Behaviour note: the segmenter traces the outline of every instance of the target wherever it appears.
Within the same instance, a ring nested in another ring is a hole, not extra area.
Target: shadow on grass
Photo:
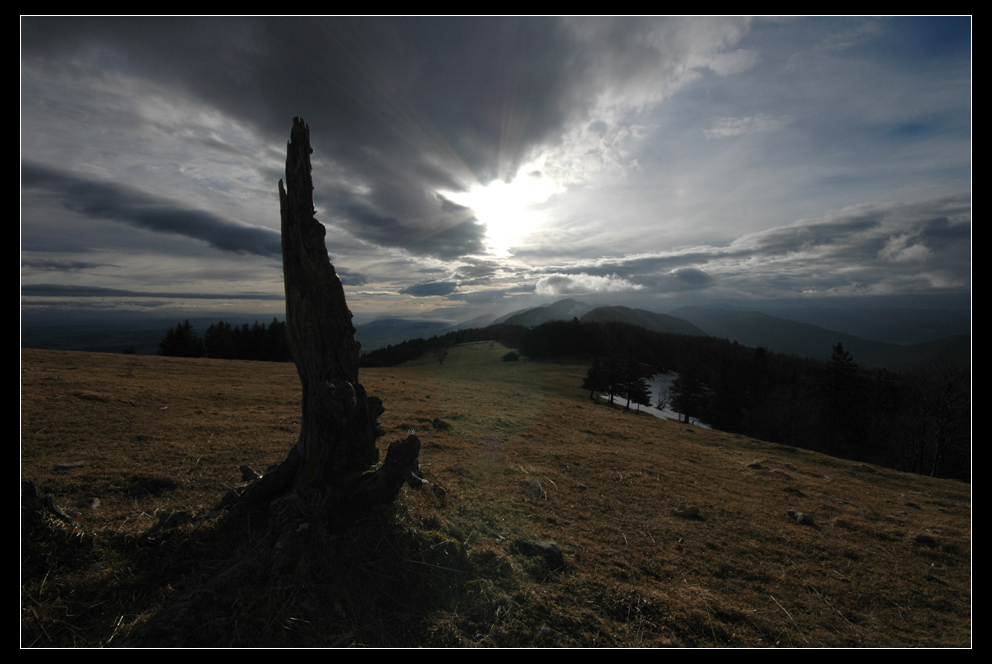
[[[267,509],[227,513],[213,522],[195,522],[149,535],[115,535],[96,539],[55,520],[28,524],[22,538],[22,645],[27,646],[245,647],[313,646],[522,645],[534,638],[524,618],[511,609],[526,603],[520,589],[521,570],[501,551],[490,548],[468,550],[456,529],[448,533],[435,517],[416,524],[401,505],[373,514],[363,524],[334,534],[321,527],[304,528],[289,547],[274,547],[268,535]]]

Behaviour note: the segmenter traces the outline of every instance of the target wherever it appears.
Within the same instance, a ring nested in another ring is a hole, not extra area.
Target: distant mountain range
[[[622,322],[642,327],[651,331],[700,336],[708,336],[704,330],[688,321],[674,316],[620,306],[595,308],[580,319],[584,322]]]
[[[776,352],[828,360],[835,345],[841,343],[859,364],[897,369],[906,368],[914,364],[930,360],[942,354],[961,362],[970,362],[970,335],[958,335],[921,344],[903,345],[868,339],[806,323],[802,323],[757,312],[746,312],[696,307],[675,309],[671,314],[694,324],[711,336],[728,339],[752,347],[761,346]]]
[[[836,344],[841,343],[860,365],[901,369],[942,356],[948,356],[960,362],[971,362],[970,335],[962,334],[910,345],[870,339],[844,332],[761,313],[697,307],[682,308],[666,314],[620,306],[595,307],[573,299],[564,299],[548,305],[515,311],[500,317],[484,316],[452,326],[444,324],[402,319],[386,319],[358,327],[358,336],[365,350],[372,350],[405,340],[443,334],[449,331],[505,323],[532,328],[550,321],[578,319],[584,322],[622,322],[658,332],[726,338],[746,346],[761,347],[776,352],[828,360]],[[933,338],[935,332],[960,330],[968,312],[949,312],[945,317],[934,311],[899,310],[871,312],[848,310],[833,310],[848,328],[868,328],[895,334],[903,338]],[[808,317],[830,318],[823,310],[796,310]]]
[[[779,318],[811,325],[868,339],[904,345],[917,344],[971,333],[971,311],[966,309],[937,310],[933,309],[887,308],[861,309],[833,307],[793,308],[758,308],[762,313]]]
[[[409,339],[426,338],[451,331],[452,327],[448,322],[427,321],[401,318],[387,318],[356,326],[356,339],[361,343],[363,351],[370,351],[390,345],[394,345]]]
[[[945,355],[963,363],[971,363],[970,312],[965,310],[882,309],[868,310],[813,308],[774,310],[789,317],[781,317],[758,312],[696,307],[685,307],[666,314],[619,306],[596,307],[573,299],[564,299],[547,305],[515,311],[499,317],[485,315],[454,325],[447,322],[400,318],[386,318],[356,326],[356,337],[366,352],[412,339],[427,338],[460,329],[481,328],[500,323],[534,327],[550,321],[579,319],[584,322],[623,322],[657,332],[726,338],[747,346],[761,346],[771,351],[828,360],[836,343],[842,343],[858,364],[900,369]],[[139,353],[154,353],[168,325],[146,321],[129,325],[118,322],[111,325],[22,326],[22,347],[117,352],[130,345]],[[198,319],[191,322],[201,335],[214,320]],[[897,339],[912,343],[893,343]]]
[[[574,318],[581,318],[595,308],[587,304],[570,299],[564,299],[548,305],[543,305],[533,309],[519,311],[495,320],[493,324],[504,323],[529,327],[535,327],[544,323],[556,320],[570,320]]]

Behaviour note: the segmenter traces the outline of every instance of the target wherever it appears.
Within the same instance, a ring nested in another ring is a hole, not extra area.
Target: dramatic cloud
[[[119,267],[115,265],[80,261],[70,261],[46,259],[28,259],[21,262],[22,268],[28,268],[41,271],[68,272],[75,272],[103,267]]]
[[[620,292],[647,288],[657,293],[679,293],[689,291],[708,290],[725,297],[794,297],[801,294],[834,293],[891,294],[909,286],[923,292],[945,287],[969,288],[970,282],[971,219],[969,194],[959,194],[917,203],[855,206],[823,218],[801,220],[790,225],[743,236],[726,246],[697,246],[674,252],[635,255],[556,265],[554,274],[537,279],[538,294],[558,295]]]
[[[210,212],[186,208],[173,201],[149,195],[129,187],[92,180],[30,162],[22,162],[22,185],[27,190],[40,190],[57,201],[65,208],[91,218],[117,221],[156,232],[183,236],[206,242],[218,250],[281,258],[281,242],[279,234],[271,230],[238,224]]]
[[[589,294],[612,293],[635,290],[639,290],[644,287],[633,283],[614,274],[604,277],[581,273],[577,274],[552,274],[539,279],[536,284],[537,295],[558,296]]]
[[[501,267],[497,261],[474,259],[466,259],[464,263],[458,266],[457,270],[454,276],[459,282],[462,287],[467,287],[490,284],[500,273]]]
[[[365,285],[368,280],[364,275],[357,273],[346,268],[336,267],[336,272],[344,285],[349,286],[358,286]]]
[[[82,75],[108,65],[125,76],[182,82],[182,89],[233,117],[243,118],[276,140],[284,138],[292,115],[303,114],[312,126],[317,158],[346,176],[336,182],[317,172],[317,201],[327,203],[331,215],[352,234],[375,243],[446,258],[482,252],[485,229],[436,199],[437,190],[462,191],[495,178],[512,179],[521,164],[542,149],[552,149],[557,163],[547,165],[569,179],[562,167],[591,148],[579,136],[590,115],[596,118],[598,161],[615,151],[607,146],[630,130],[616,124],[620,115],[657,102],[700,68],[716,63],[744,33],[744,20],[721,20],[699,25],[681,20],[443,19],[114,19],[24,20],[22,34],[26,65],[39,75],[71,57]],[[233,151],[228,143],[207,135],[206,143]]]
[[[280,294],[272,294],[249,292],[203,293],[173,292],[126,291],[121,289],[55,284],[22,285],[21,291],[22,297],[69,297],[73,298],[92,297],[134,298],[139,297],[145,298],[180,299],[205,299],[266,300],[281,300],[284,296]]]
[[[172,293],[279,292],[278,181],[293,116],[303,116],[311,127],[315,208],[327,231],[328,247],[357,315],[421,315],[433,295],[442,307],[509,307],[577,294],[657,310],[712,298],[737,302],[757,298],[967,292],[970,287],[972,21],[968,17],[759,19],[725,18],[25,18],[21,22],[21,201],[22,281],[33,288],[57,271],[67,286]]]
[[[401,290],[400,293],[410,295],[417,297],[442,296],[452,293],[459,285],[455,282],[429,282],[425,283],[415,284]]]

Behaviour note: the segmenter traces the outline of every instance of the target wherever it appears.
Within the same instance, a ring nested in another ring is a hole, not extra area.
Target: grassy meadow
[[[389,517],[345,533],[313,532],[313,546],[276,573],[234,564],[266,546],[265,514],[204,517],[240,479],[242,463],[261,471],[283,459],[298,435],[301,388],[293,364],[31,350],[21,351],[21,478],[32,480],[71,515],[77,528],[53,519],[22,528],[21,645],[28,646],[186,645],[191,646],[474,646],[968,647],[971,643],[971,487],[960,482],[915,476],[630,412],[592,401],[581,386],[587,365],[499,361],[506,348],[480,344],[451,349],[442,365],[433,356],[390,369],[362,369],[361,380],[369,393],[384,399],[380,448],[411,431],[421,437],[421,476],[445,491],[405,489]],[[516,539],[555,540],[564,551],[565,567],[555,569],[515,548]],[[193,515],[188,524],[158,531],[159,516],[177,511]],[[812,524],[798,524],[788,510],[808,514]],[[151,480],[162,475],[176,480],[171,489]],[[84,463],[61,471],[55,464]]]

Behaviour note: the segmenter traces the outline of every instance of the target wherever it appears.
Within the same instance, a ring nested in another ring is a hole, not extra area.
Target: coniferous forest
[[[416,339],[361,354],[361,367],[389,367],[468,342],[495,341],[517,349],[530,360],[562,360],[588,362],[591,370],[582,386],[595,400],[597,392],[622,397],[629,407],[656,406],[645,399],[643,379],[656,373],[677,372],[670,399],[673,410],[723,431],[924,475],[970,480],[971,468],[971,368],[942,360],[901,372],[859,366],[855,357],[836,344],[829,362],[776,353],[716,338],[653,332],[623,322],[551,321],[531,329],[509,324],[455,331],[425,339]],[[159,346],[159,355],[266,361],[291,361],[286,324],[275,319],[269,324],[233,326],[223,321],[210,325],[201,339],[188,321],[171,328]]]
[[[635,385],[639,377],[673,370],[680,376],[671,395],[673,408],[720,430],[918,474],[969,480],[971,471],[971,368],[942,360],[901,372],[863,367],[838,343],[829,362],[776,353],[712,337],[658,333],[623,323],[589,323],[577,321],[552,321],[531,329],[510,325],[458,331],[428,339],[412,340],[362,355],[362,366],[394,366],[435,350],[473,341],[494,340],[517,349],[530,360],[564,360],[589,362],[591,372],[583,386],[595,398],[595,392],[628,395],[625,385]],[[613,376],[604,383],[598,371]]]
[[[250,326],[246,323],[239,327],[223,321],[211,324],[201,339],[188,320],[169,329],[165,337],[159,344],[158,354],[163,356],[184,357],[206,357],[220,359],[228,359],[283,362],[292,360],[292,356],[285,323],[274,318],[270,324],[256,322]]]

